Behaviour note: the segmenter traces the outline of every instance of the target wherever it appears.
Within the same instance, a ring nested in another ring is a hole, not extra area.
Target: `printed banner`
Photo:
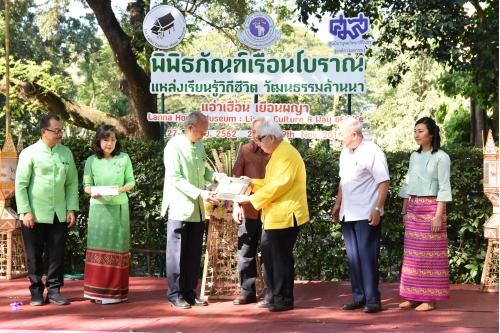
[[[284,130],[283,133],[284,137],[292,139],[292,138],[309,139],[335,139],[340,140],[341,136],[340,132],[336,131],[300,131]],[[206,137],[209,138],[247,138],[252,139],[252,134],[251,130],[208,130]],[[168,137],[172,137],[179,134],[184,130],[181,129],[167,129],[165,135]]]
[[[200,57],[182,56],[180,52],[153,52],[150,61],[151,75],[150,92],[154,94],[209,94],[215,98],[223,94],[343,94],[366,93],[365,78],[365,56],[354,57],[348,56],[342,58],[325,56],[309,57],[305,56],[305,50],[297,51],[293,57],[266,57],[266,52],[262,51],[251,54],[246,50],[236,52],[236,57],[221,58],[212,56],[210,51],[200,51]]]
[[[267,115],[260,113],[250,111],[244,115],[240,114],[229,114],[226,112],[217,111],[211,112],[205,112],[201,112],[206,115],[210,123],[226,123],[231,124],[252,123],[254,119],[265,116],[272,119],[280,124],[310,124],[335,125],[341,122],[345,117],[353,117],[357,119],[361,122],[364,122],[364,117],[356,115],[349,116],[345,115],[332,117],[327,116],[313,115],[292,116],[286,115]],[[166,114],[148,113],[147,118],[149,122],[182,122],[187,118],[188,114]]]
[[[215,100],[211,102],[200,104],[200,111],[206,115],[210,123],[252,123],[254,119],[261,117],[268,117],[281,124],[313,124],[332,125],[340,123],[345,117],[353,117],[362,123],[364,122],[364,117],[357,115],[343,115],[334,117],[317,115],[310,115],[310,106],[307,104],[295,104],[269,103],[266,101],[261,101],[257,104],[243,103],[237,103],[232,100],[226,102],[220,103]],[[183,122],[187,116],[186,114],[166,114],[148,113],[147,117],[149,122]]]

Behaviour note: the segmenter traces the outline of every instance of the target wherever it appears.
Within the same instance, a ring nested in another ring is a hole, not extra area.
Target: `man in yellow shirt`
[[[259,144],[263,151],[272,155],[267,165],[264,179],[252,179],[254,195],[250,196],[243,196],[236,201],[241,204],[250,203],[258,210],[262,209],[262,218],[264,230],[267,234],[268,242],[267,246],[261,246],[261,250],[268,282],[273,295],[273,299],[259,302],[259,307],[267,306],[269,311],[276,312],[294,309],[293,289],[294,285],[294,265],[293,250],[299,231],[299,226],[309,221],[306,188],[306,172],[303,160],[298,151],[289,143],[283,140],[283,132],[279,124],[267,118],[257,129]]]

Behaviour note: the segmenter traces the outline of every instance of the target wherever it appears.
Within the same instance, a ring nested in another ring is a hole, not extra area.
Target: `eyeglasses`
[[[258,136],[258,141],[260,142],[265,138],[270,135],[264,135],[262,136]]]
[[[52,129],[43,128],[47,131],[49,131],[55,133],[57,135],[62,134],[63,132],[63,130],[62,129],[50,130]]]
[[[201,134],[202,132],[204,136],[208,136],[208,135],[210,132],[211,131],[207,129],[206,131],[203,131],[203,129],[200,129],[198,126],[194,125],[193,126],[199,129],[198,130]]]

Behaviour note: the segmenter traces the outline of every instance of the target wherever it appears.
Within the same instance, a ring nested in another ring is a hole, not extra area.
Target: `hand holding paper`
[[[92,186],[91,189],[91,194],[92,198],[99,198],[106,195],[109,196],[117,196],[119,193],[118,189],[120,188],[117,186]],[[99,197],[96,196],[99,195]]]
[[[227,183],[229,177],[224,173],[214,173],[214,177],[217,182],[220,183]]]
[[[214,193],[209,191],[203,191],[200,193],[200,197],[205,201],[212,204],[218,204],[219,202],[217,198],[216,198]]]

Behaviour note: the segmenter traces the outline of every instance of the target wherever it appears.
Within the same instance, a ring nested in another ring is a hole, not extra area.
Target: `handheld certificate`
[[[99,194],[102,196],[116,196],[119,194],[118,191],[119,187],[117,186],[95,186],[91,187],[91,195]]]
[[[216,198],[220,200],[232,200],[236,199],[240,195],[244,195],[250,183],[251,179],[243,179],[232,177],[228,177],[224,183],[218,184],[216,192]]]

